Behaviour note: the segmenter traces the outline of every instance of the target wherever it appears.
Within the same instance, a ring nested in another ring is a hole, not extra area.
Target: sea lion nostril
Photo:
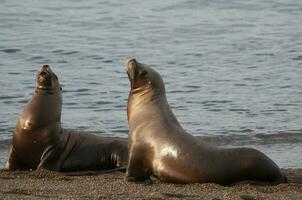
[[[43,65],[43,68],[49,68],[49,65]]]
[[[42,71],[40,74],[40,77],[46,78],[48,74],[46,72]]]

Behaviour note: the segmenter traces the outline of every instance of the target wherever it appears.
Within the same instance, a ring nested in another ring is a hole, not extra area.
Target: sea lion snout
[[[126,68],[126,70],[129,74],[131,71],[135,71],[135,67],[137,66],[137,61],[133,58],[132,58],[128,60],[127,63]]]
[[[51,71],[50,66],[48,65],[43,65],[41,69],[39,71],[40,74],[44,72],[45,73],[46,72],[47,73]]]
[[[46,81],[48,80],[49,81],[51,77],[50,76],[50,70],[51,72],[49,65],[43,65],[41,69],[38,71],[37,78],[37,83],[42,84]]]
[[[48,72],[44,70],[42,71],[40,71],[37,77],[37,83],[43,85],[41,84],[46,84],[46,81],[50,81],[50,77]]]
[[[136,91],[134,92],[139,92],[144,91],[149,88],[152,87],[158,91],[164,91],[164,85],[162,80],[159,74],[154,70],[153,70],[148,66],[144,64],[137,61],[136,59],[132,58],[127,61],[126,70],[130,83],[132,91],[134,88]],[[136,89],[140,88],[137,90]]]
[[[136,65],[137,62],[136,59],[132,58],[127,61],[127,66],[130,65]]]
[[[45,77],[50,75],[51,70],[49,65],[43,65],[42,67],[38,72],[38,76],[40,76]]]
[[[37,92],[41,92],[43,90],[48,91],[52,90],[56,90],[58,87],[60,90],[60,84],[59,84],[57,76],[52,72],[50,65],[43,65],[40,70],[39,69],[36,78],[37,85],[36,86]]]
[[[43,64],[42,69],[49,69],[51,67],[48,65],[44,65]]]
[[[137,70],[137,61],[133,58],[132,58],[127,61],[126,70],[128,77],[131,83],[131,88],[135,87],[134,86],[135,79],[135,75]]]

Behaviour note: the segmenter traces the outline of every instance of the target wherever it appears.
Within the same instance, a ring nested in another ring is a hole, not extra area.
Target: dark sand
[[[289,183],[272,186],[258,186],[242,183],[227,187],[215,184],[186,184],[186,185],[162,183],[157,180],[151,185],[138,184],[125,182],[125,173],[119,172],[89,176],[67,176],[63,174],[55,172],[40,171],[26,172],[14,172],[0,171],[0,199],[78,199],[205,199],[216,200],[237,199],[246,200],[261,199],[265,200],[270,199],[291,199],[302,200],[302,169],[285,169],[284,171],[288,178]]]

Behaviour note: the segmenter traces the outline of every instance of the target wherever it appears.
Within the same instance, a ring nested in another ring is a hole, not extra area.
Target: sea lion
[[[285,177],[282,174],[279,167],[269,158],[259,151],[251,148],[216,148],[208,145],[186,132],[179,123],[170,108],[166,98],[164,82],[158,72],[144,64],[138,62],[134,59],[130,59],[126,65],[126,69],[131,86],[129,95],[127,112],[128,116],[129,134],[128,138],[129,156],[128,166],[126,174],[128,181],[148,181],[151,175],[156,177],[165,182],[180,183],[206,183],[210,182],[224,185],[247,180],[258,182],[273,183],[281,183],[285,181]]]
[[[26,105],[18,120],[14,131],[12,143],[10,147],[8,158],[6,165],[6,169],[11,170],[29,170],[42,169],[65,172],[86,170],[93,171],[110,169],[122,167],[126,167],[128,158],[128,146],[127,139],[103,137],[87,133],[82,133],[75,131],[61,128],[61,111],[62,103],[61,88],[57,77],[48,65],[44,65],[41,70],[37,72],[37,81],[35,91],[31,99]]]

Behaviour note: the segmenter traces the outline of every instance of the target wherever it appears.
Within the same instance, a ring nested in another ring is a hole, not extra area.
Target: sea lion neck
[[[43,94],[45,95],[35,93],[25,107],[21,114],[20,121],[19,119],[20,125],[19,123],[20,128],[25,129],[29,129],[31,130],[43,128],[43,127],[53,123],[60,124],[61,115],[62,101],[62,97],[60,93],[52,94]]]
[[[61,95],[61,90],[56,89],[58,88],[50,89],[41,89],[37,87],[36,86],[35,93],[35,94],[40,95]]]
[[[143,90],[145,91],[133,93],[130,91],[128,100],[127,113],[128,117],[128,121],[132,118],[136,118],[136,116],[141,114],[142,112],[146,113],[143,115],[150,115],[151,118],[152,116],[152,112],[155,111],[161,111],[169,113],[172,112],[169,107],[166,97],[165,93],[163,94],[156,92],[158,91],[151,90],[147,91]]]
[[[134,103],[143,104],[147,105],[157,100],[158,99],[163,99],[163,97],[166,101],[166,97],[165,93],[162,93],[161,91],[154,88],[150,85],[146,86],[144,86],[139,88],[133,89],[130,90],[129,95],[129,100]]]
[[[151,85],[145,85],[147,86],[143,86],[135,88],[131,88],[130,93],[130,95],[137,96],[143,96],[149,94],[149,96],[154,94],[151,93],[155,93],[154,92]]]

